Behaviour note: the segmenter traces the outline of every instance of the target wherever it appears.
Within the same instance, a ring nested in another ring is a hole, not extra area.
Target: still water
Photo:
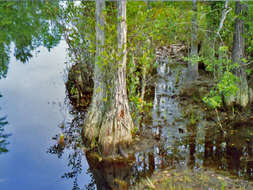
[[[88,189],[103,189],[120,188],[119,184],[133,185],[139,182],[141,178],[151,176],[153,172],[167,167],[172,168],[188,168],[195,169],[202,168],[225,171],[229,174],[251,180],[253,179],[252,151],[253,130],[249,124],[244,124],[244,129],[239,133],[235,133],[236,128],[228,129],[226,136],[210,126],[210,122],[202,121],[192,129],[188,126],[189,121],[182,116],[184,106],[179,104],[175,82],[176,70],[172,71],[165,77],[162,72],[162,67],[168,67],[166,71],[170,70],[168,63],[161,63],[158,72],[159,76],[154,92],[153,108],[144,116],[143,120],[139,125],[145,136],[137,145],[136,151],[130,164],[100,162],[95,158],[89,155],[85,155],[80,147],[80,128],[84,119],[84,113],[76,111],[69,105],[69,101],[66,95],[65,84],[67,77],[67,45],[63,39],[59,44],[50,51],[43,47],[39,47],[37,53],[24,64],[19,61],[11,54],[6,77],[0,80],[0,91],[2,96],[0,100],[0,117],[6,116],[8,124],[4,126],[4,133],[12,135],[6,139],[10,144],[6,145],[9,152],[0,154],[0,189],[8,190],[21,189],[51,190]],[[61,132],[65,137],[65,146],[61,147],[57,143]]]
[[[236,178],[242,178],[253,181],[253,120],[242,123],[237,123],[220,130],[214,120],[206,118],[197,105],[193,105],[180,101],[178,94],[181,79],[178,74],[183,70],[182,66],[172,68],[170,63],[160,61],[157,72],[158,77],[153,86],[154,93],[149,99],[153,100],[153,107],[140,118],[136,125],[140,130],[140,134],[136,138],[135,151],[130,163],[112,163],[100,162],[97,158],[83,152],[81,147],[80,130],[86,115],[72,108],[66,94],[65,85],[67,77],[69,59],[67,55],[67,46],[62,37],[61,28],[56,24],[57,18],[47,18],[48,6],[40,2],[26,3],[0,2],[0,25],[1,29],[0,42],[0,154],[0,189],[7,190],[23,189],[28,190],[43,190],[48,189],[52,190],[89,189],[121,189],[120,184],[125,186],[134,185],[145,177],[149,177],[156,171],[167,168],[180,168],[197,170],[201,169],[218,171]],[[64,134],[65,144],[61,146],[58,142],[60,134]],[[5,146],[3,139],[10,143]],[[194,112],[189,112],[191,106]],[[6,136],[2,137],[3,134],[11,134]]]
[[[5,132],[12,135],[6,140],[11,143],[7,145],[8,153],[0,154],[0,189],[6,190],[23,189],[39,189],[43,190],[48,189],[72,189],[73,181],[62,179],[61,176],[69,169],[67,165],[68,159],[67,151],[60,160],[55,156],[47,153],[47,149],[54,144],[52,137],[61,132],[58,126],[63,122],[66,122],[71,119],[64,102],[66,98],[64,80],[65,75],[66,47],[65,41],[61,41],[60,44],[49,52],[46,48],[39,48],[40,52],[29,61],[29,63],[24,64],[16,60],[14,56],[11,56],[7,77],[0,80],[0,91],[3,97],[0,100],[1,109],[0,116],[6,116],[6,120],[8,121],[8,125],[4,126]],[[83,175],[80,175],[82,185],[87,184],[90,180],[89,176],[84,174],[88,167],[85,163],[83,166]]]

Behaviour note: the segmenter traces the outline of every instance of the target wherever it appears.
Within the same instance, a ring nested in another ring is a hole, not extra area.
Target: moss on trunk
[[[248,86],[247,77],[244,67],[244,64],[242,60],[244,57],[245,40],[244,37],[244,21],[241,17],[237,17],[235,21],[235,27],[233,37],[233,45],[232,56],[232,60],[234,63],[238,63],[240,67],[236,69],[235,73],[238,77],[239,79],[238,86],[239,90],[235,96],[231,95],[232,96],[225,97],[225,101],[228,106],[235,104],[245,107],[249,104],[250,100],[249,95],[249,90]],[[245,14],[245,11],[247,11],[247,5],[240,2],[236,2],[235,13],[237,15]]]
[[[118,1],[118,26],[117,30],[118,46],[118,56],[116,64],[112,62],[109,63],[110,73],[106,69],[102,69],[96,62],[94,73],[94,88],[92,101],[83,129],[83,137],[87,144],[94,145],[94,139],[97,142],[103,156],[108,156],[122,153],[125,146],[132,142],[132,136],[133,122],[130,113],[128,102],[126,84],[126,63],[127,59],[126,42],[127,33],[126,20],[126,0]],[[101,45],[103,45],[104,40],[101,36],[105,35],[101,31],[101,27],[104,22],[99,15],[101,15],[101,7],[99,7],[99,1],[97,1],[96,11],[97,17],[97,31],[96,36],[98,40],[97,43],[97,51],[96,56],[98,57],[103,49],[101,49]],[[111,72],[113,76],[110,76]]]

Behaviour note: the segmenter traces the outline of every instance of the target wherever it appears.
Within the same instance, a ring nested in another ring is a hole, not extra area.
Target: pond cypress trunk
[[[234,33],[233,36],[232,60],[233,63],[238,63],[240,67],[236,69],[235,72],[237,76],[239,79],[238,86],[239,90],[236,95],[237,96],[231,96],[225,97],[225,100],[227,105],[231,105],[234,103],[243,107],[247,106],[249,102],[249,89],[248,85],[246,71],[245,73],[244,63],[242,60],[244,57],[245,42],[244,35],[244,21],[241,17],[243,13],[245,16],[245,13],[247,9],[247,4],[238,1],[236,2],[235,11],[235,15],[239,16],[235,19]]]
[[[126,13],[126,0],[118,1],[118,11],[117,18],[118,22],[117,31],[117,40],[118,54],[117,63],[111,63],[110,67],[112,71],[113,76],[111,77],[110,88],[108,88],[109,92],[109,96],[105,111],[105,114],[103,119],[99,136],[99,143],[102,149],[102,154],[106,156],[116,154],[122,154],[122,148],[126,145],[132,142],[132,136],[131,132],[133,128],[133,122],[130,113],[128,102],[127,92],[126,85],[126,72],[127,52],[126,48],[127,42],[127,36]]]
[[[189,85],[191,86],[197,79],[198,77],[198,63],[195,61],[198,56],[198,40],[197,36],[198,32],[197,17],[197,0],[192,0],[192,10],[193,12],[191,26],[191,42],[190,55],[189,57],[190,59],[188,63],[188,67],[184,74],[185,75],[183,81],[183,87],[184,89],[188,89]]]
[[[197,0],[193,0],[192,3],[193,16],[192,17],[191,40],[191,49],[190,56],[191,58],[196,59],[197,56],[198,58],[198,42],[197,35],[198,31],[197,18]],[[191,74],[191,76],[190,80],[196,80],[198,76],[198,63],[197,63],[194,61],[190,61],[188,65],[188,69]]]
[[[105,75],[104,70],[102,66],[102,55],[105,38],[104,30],[105,20],[104,16],[105,16],[103,11],[105,10],[105,1],[103,0],[96,0],[96,53],[94,70],[93,79],[94,83],[92,100],[86,118],[83,128],[83,136],[86,143],[90,143],[93,145],[94,143],[97,139],[99,135],[99,130],[103,116],[105,107],[105,103],[104,99],[106,98],[106,85],[104,81]]]
[[[123,149],[132,142],[132,136],[133,122],[130,113],[128,102],[126,83],[126,70],[127,52],[126,48],[127,42],[126,7],[126,0],[118,1],[118,13],[117,18],[118,22],[117,31],[117,53],[116,63],[112,61],[106,66],[102,66],[103,57],[102,57],[104,49],[103,48],[105,39],[103,30],[105,22],[104,20],[103,11],[105,8],[105,4],[104,0],[97,0],[96,4],[96,62],[94,72],[94,86],[92,102],[87,115],[83,129],[83,138],[86,144],[92,148],[97,144],[100,149],[103,156],[111,156],[116,154],[120,154],[127,157]],[[110,72],[107,71],[109,67]]]
[[[243,34],[244,36],[244,21],[241,17],[237,17],[235,21],[235,28],[233,40],[232,60],[232,61],[237,63],[241,66],[236,70],[236,75],[237,75],[239,79],[238,88],[239,86],[239,91],[236,96],[236,103],[242,106],[243,107],[247,106],[249,102],[248,91],[248,86],[246,73],[244,68],[244,64],[242,60],[244,57],[245,40]],[[244,13],[245,13],[246,5],[245,3],[242,3],[238,1],[236,4],[235,10],[235,14],[239,16]]]

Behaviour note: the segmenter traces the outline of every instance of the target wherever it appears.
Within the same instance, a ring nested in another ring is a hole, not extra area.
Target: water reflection
[[[49,50],[58,44],[61,38],[61,30],[59,26],[55,23],[56,17],[52,15],[48,16],[46,12],[49,7],[54,7],[55,9],[60,6],[56,3],[46,4],[40,1],[33,2],[25,1],[12,2],[8,1],[0,1],[0,27],[1,31],[0,38],[0,79],[6,77],[7,75],[10,58],[11,48],[14,47],[13,51],[16,59],[24,63],[28,61],[33,55],[31,54],[40,46],[44,46]],[[7,143],[6,138],[11,135],[4,133],[4,128],[7,124],[6,117],[0,116],[0,153],[8,151],[6,147]],[[0,97],[2,97],[1,93]]]
[[[52,9],[56,12],[59,10],[59,2],[55,1],[51,1],[50,3],[42,1],[0,1],[0,28],[1,32],[0,39],[0,77],[6,77],[8,66],[10,60],[11,46],[13,43],[14,47],[14,55],[16,59],[24,63],[28,61],[32,57],[34,52],[38,47],[43,46],[49,50],[54,47],[58,44],[61,38],[61,27],[57,24],[55,15],[50,14]]]
[[[84,185],[83,189],[127,189],[136,184],[142,179],[146,177],[150,177],[156,170],[167,168],[174,168],[189,169],[196,171],[203,168],[209,170],[213,170],[224,174],[242,177],[245,179],[253,180],[253,152],[252,154],[253,136],[252,121],[237,123],[223,129],[220,129],[215,122],[206,120],[200,110],[191,113],[187,115],[184,108],[195,110],[190,105],[181,104],[180,100],[178,96],[181,77],[177,78],[179,70],[184,70],[184,66],[173,66],[169,69],[170,63],[161,64],[162,69],[158,70],[161,74],[157,81],[154,96],[154,105],[151,111],[153,115],[147,114],[141,119],[140,125],[142,130],[143,136],[139,136],[140,142],[136,144],[137,148],[132,159],[124,162],[101,161],[99,156],[95,153],[86,152],[82,147],[82,142],[80,138],[80,132],[85,116],[85,112],[71,111],[73,118],[71,122],[59,125],[64,136],[64,146],[59,144],[60,134],[54,136],[55,144],[49,149],[49,153],[56,154],[60,159],[64,151],[68,153],[69,167],[72,170],[63,174],[64,178],[73,179],[73,189],[82,189],[79,184],[78,183],[79,175],[85,171],[90,177],[89,185]],[[87,160],[89,167],[86,172],[83,165]],[[164,75],[163,72],[170,70],[169,75]]]
[[[67,153],[68,161],[68,167],[67,171],[62,174],[62,178],[74,181],[72,189],[113,189],[128,189],[129,184],[130,185],[133,174],[133,163],[134,157],[132,157],[132,160],[123,160],[115,162],[111,160],[101,161],[97,154],[93,152],[86,152],[82,146],[81,135],[81,127],[83,123],[85,114],[86,113],[82,112],[70,111],[73,117],[71,121],[64,124],[59,124],[59,128],[61,128],[61,134],[57,134],[52,138],[56,143],[50,147],[47,152],[50,154],[54,154],[61,159],[65,152]],[[89,176],[89,180],[85,181],[86,184],[82,186],[79,180],[83,180],[82,176],[84,172],[86,176]],[[61,135],[64,136],[64,142],[62,145],[59,141]],[[87,161],[89,167],[87,171],[82,171],[85,170],[84,166]]]
[[[228,172],[230,174],[248,179],[253,180],[253,163],[252,151],[253,145],[253,130],[252,126],[253,122],[251,120],[232,124],[221,129],[215,122],[207,120],[199,107],[195,107],[186,102],[187,103],[181,103],[177,95],[179,83],[183,80],[178,75],[178,70],[184,70],[180,64],[177,67],[169,62],[165,63],[161,63],[161,69],[157,69],[160,76],[156,85],[153,112],[153,122],[151,127],[155,135],[159,137],[161,143],[154,145],[155,168],[161,168],[168,167],[172,168],[183,167],[194,169],[203,167],[221,172]],[[165,75],[165,71],[170,71],[170,73]]]
[[[125,160],[119,160],[115,162],[114,160],[101,160],[97,153],[93,152],[87,152],[82,145],[81,140],[81,127],[83,123],[85,114],[84,112],[79,112],[71,111],[71,114],[74,116],[71,122],[67,122],[59,125],[62,134],[57,134],[53,137],[55,144],[48,149],[48,153],[57,155],[58,158],[61,158],[64,154],[65,151],[68,155],[68,171],[63,174],[61,178],[70,179],[73,181],[73,189],[127,189],[131,184],[135,182],[136,170],[134,163],[135,159],[134,154],[131,159]],[[89,184],[82,186],[80,184],[81,176],[83,172],[90,176],[90,180],[85,182]],[[59,143],[60,137],[62,135],[64,136],[64,145]],[[89,166],[86,172],[83,166],[87,162]]]
[[[109,161],[107,160],[99,161],[99,158],[95,157],[92,153],[86,153],[86,157],[92,173],[95,180],[96,186],[97,189],[102,190],[118,189],[121,190],[128,189],[129,185],[131,184],[132,178],[135,174],[133,172],[134,161],[134,157],[128,160],[121,160],[115,161],[113,160]]]
[[[70,111],[71,118],[59,124],[61,132],[53,137],[55,143],[47,152],[56,155],[59,159],[67,160],[68,169],[64,168],[64,164],[60,165],[58,159],[48,159],[48,155],[45,155],[45,147],[49,146],[48,134],[56,133],[55,125],[62,117],[58,105],[63,103],[64,89],[62,74],[57,73],[62,69],[64,44],[58,51],[48,55],[44,52],[43,57],[35,61],[32,67],[25,69],[16,66],[10,73],[11,78],[7,77],[8,68],[11,56],[11,48],[13,43],[13,54],[18,61],[27,62],[33,55],[39,46],[44,46],[49,50],[58,44],[61,38],[61,28],[57,25],[56,16],[48,15],[50,8],[56,10],[59,5],[57,1],[50,5],[42,1],[21,1],[17,2],[1,1],[0,6],[0,78],[8,79],[0,84],[6,95],[5,100],[8,105],[8,121],[11,121],[15,138],[12,139],[12,153],[10,152],[8,157],[1,159],[1,178],[5,176],[8,181],[0,186],[4,189],[10,188],[43,189],[60,189],[66,187],[66,183],[58,184],[55,179],[62,171],[62,178],[73,179],[73,189],[124,189],[139,182],[144,177],[151,176],[155,170],[166,168],[188,167],[194,169],[203,167],[223,171],[228,171],[232,174],[253,180],[253,155],[252,151],[253,137],[252,121],[236,123],[221,130],[217,128],[215,124],[208,121],[194,121],[194,115],[191,122],[185,119],[183,111],[185,107],[181,105],[177,97],[181,79],[178,74],[183,68],[175,68],[163,61],[158,69],[159,76],[155,90],[154,105],[152,112],[152,122],[148,119],[142,121],[142,130],[148,134],[141,140],[144,146],[138,145],[138,149],[131,160],[119,162],[108,162],[102,161],[92,153],[88,153],[83,150],[80,132],[85,116],[83,112]],[[7,125],[7,118],[0,114],[0,154],[8,151],[8,135],[4,131]],[[52,99],[58,101],[53,103]]]
[[[1,117],[0,115],[0,154],[8,152],[7,145],[9,144],[7,140],[7,139],[10,135],[11,134],[6,134],[5,131],[5,126],[8,124],[7,119],[6,117]],[[2,97],[1,93],[0,95],[0,99]],[[0,109],[1,111],[1,106]]]

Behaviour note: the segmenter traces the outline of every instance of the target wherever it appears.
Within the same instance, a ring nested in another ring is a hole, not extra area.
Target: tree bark
[[[217,35],[220,36],[220,32],[223,26],[224,22],[226,18],[226,15],[233,9],[229,7],[228,8],[229,0],[226,0],[224,4],[224,8],[222,12],[222,16],[220,20],[219,27],[217,31]]]
[[[243,14],[244,14],[247,8],[247,4],[243,4],[239,1],[236,2],[235,11],[235,15],[239,16],[235,19],[235,27],[233,37],[232,61],[234,63],[238,63],[240,67],[235,71],[236,74],[239,79],[238,86],[239,90],[236,95],[235,97],[227,97],[226,104],[230,105],[234,102],[239,105],[243,107],[247,106],[249,102],[249,89],[247,81],[247,76],[244,68],[244,64],[242,60],[244,57],[245,40],[243,34],[244,36],[244,20],[239,17]]]
[[[115,154],[119,154],[125,157],[128,156],[124,151],[125,145],[131,144],[132,136],[131,132],[133,128],[133,122],[130,114],[127,95],[126,84],[126,72],[127,50],[126,52],[127,38],[126,13],[126,0],[118,1],[118,13],[117,17],[118,21],[117,34],[118,43],[117,47],[118,51],[117,63],[109,63],[110,73],[106,72],[106,69],[102,67],[103,58],[102,55],[105,38],[104,37],[104,27],[105,21],[103,11],[105,8],[105,0],[97,0],[96,5],[96,62],[94,70],[94,86],[92,102],[87,115],[83,129],[83,139],[92,147],[93,142],[98,142],[98,145],[101,150],[102,156],[110,156]]]
[[[198,42],[197,35],[198,31],[197,18],[197,0],[192,0],[192,6],[193,13],[192,22],[191,39],[191,48],[190,57],[192,58],[194,58],[198,57]],[[191,80],[196,80],[198,76],[198,63],[189,62],[188,67],[189,71],[192,73]]]
[[[131,132],[133,128],[133,122],[130,113],[128,102],[127,92],[126,85],[126,69],[127,53],[126,49],[127,41],[127,36],[126,13],[126,0],[122,0],[118,2],[118,13],[117,17],[118,21],[117,31],[118,47],[118,62],[115,64],[112,63],[110,68],[115,71],[112,77],[110,87],[110,93],[109,100],[107,104],[104,117],[102,123],[99,138],[99,143],[101,147],[103,156],[118,154],[123,151],[121,149],[132,142],[132,136]]]
[[[87,143],[95,142],[97,139],[99,135],[99,130],[102,120],[104,112],[105,107],[105,103],[104,99],[106,99],[106,85],[104,81],[105,76],[104,69],[102,66],[102,62],[103,60],[102,55],[105,38],[104,30],[105,20],[103,11],[105,10],[105,0],[96,0],[96,51],[94,71],[93,79],[94,83],[93,94],[92,101],[87,114],[85,122],[83,128],[83,134],[82,134],[85,141]]]

